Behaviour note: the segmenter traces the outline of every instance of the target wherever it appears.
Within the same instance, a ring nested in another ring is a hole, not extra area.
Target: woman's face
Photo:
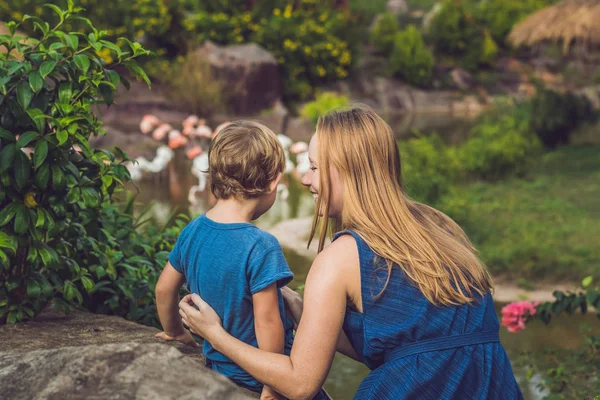
[[[308,155],[310,163],[310,170],[301,178],[301,183],[309,189],[316,203],[318,199],[320,186],[319,177],[319,173],[317,161],[318,146],[316,133],[311,139],[308,150]],[[343,192],[341,180],[338,172],[335,167],[331,167],[329,172],[331,183],[332,192],[330,196],[329,212],[328,216],[333,218],[341,216],[343,202],[342,201],[342,194]],[[319,216],[323,216],[323,211],[319,209]]]

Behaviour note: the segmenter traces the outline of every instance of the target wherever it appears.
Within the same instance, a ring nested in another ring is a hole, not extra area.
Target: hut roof
[[[576,42],[588,45],[600,45],[600,0],[564,0],[554,5],[544,8],[529,16],[513,28],[509,36],[509,42],[515,46],[531,46],[545,41],[562,42],[564,53],[568,52],[570,45]]]

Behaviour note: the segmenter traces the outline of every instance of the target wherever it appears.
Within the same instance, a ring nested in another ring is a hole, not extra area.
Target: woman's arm
[[[320,389],[329,371],[339,340],[346,308],[348,267],[357,263],[357,252],[348,251],[348,247],[336,241],[316,258],[307,278],[305,291],[304,310],[299,324],[290,356],[266,352],[246,344],[231,336],[222,328],[218,315],[197,295],[187,296],[180,304],[180,312],[184,321],[193,332],[202,336],[211,343],[214,348],[228,357],[260,381],[291,399],[308,399],[315,395]],[[198,311],[188,304],[192,301],[199,307]]]
[[[281,290],[287,309],[289,310],[296,328],[301,320],[303,309],[303,301],[300,295],[289,287],[286,286],[281,288]],[[344,332],[342,330],[337,347],[337,351],[359,362],[363,362],[359,355],[358,355]]]

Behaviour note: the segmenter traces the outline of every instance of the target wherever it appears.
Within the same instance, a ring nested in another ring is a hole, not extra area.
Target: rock
[[[67,316],[49,308],[32,321],[13,325],[0,326],[0,399],[142,399],[238,399],[253,398],[251,392],[237,387],[226,378],[205,368],[201,349],[184,346],[179,343],[165,343],[155,338],[157,329],[137,324],[119,317],[88,313],[74,310]]]
[[[406,0],[388,0],[387,3],[386,10],[395,15],[405,12],[408,10],[408,6]]]
[[[595,109],[600,110],[600,85],[595,85],[597,86],[592,86],[583,88],[575,92],[578,95],[580,95],[588,99],[592,105]]]
[[[227,378],[204,367],[200,361],[186,356],[172,347],[160,343],[150,344],[130,342],[125,343],[71,347],[50,350],[16,351],[0,353],[0,398],[17,400],[22,399],[193,399],[251,399],[244,394]]]
[[[295,141],[303,141],[308,142],[314,133],[315,133],[315,129],[312,124],[308,119],[301,117],[295,117],[293,118],[289,118],[285,131],[283,133]]]
[[[195,50],[197,54],[207,58],[216,79],[221,79],[225,84],[232,110],[235,114],[251,114],[273,106],[282,96],[282,84],[280,79],[277,61],[273,55],[255,43],[239,45],[218,46],[210,41],[206,41],[203,46]]]
[[[450,73],[450,77],[454,85],[461,90],[468,90],[472,88],[473,82],[472,76],[466,71],[460,68],[454,68]]]

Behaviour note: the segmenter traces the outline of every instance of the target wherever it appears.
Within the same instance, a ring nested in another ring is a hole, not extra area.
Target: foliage
[[[69,1],[67,11],[50,4],[46,6],[58,15],[58,23],[52,27],[37,17],[23,16],[40,31],[40,39],[24,39],[13,35],[19,24],[10,21],[7,25],[12,35],[0,35],[0,43],[8,52],[0,52],[0,241],[0,322],[12,323],[32,317],[54,298],[58,304],[83,303],[83,293],[97,291],[90,262],[115,256],[104,245],[106,239],[101,220],[103,208],[118,185],[128,178],[129,172],[111,153],[92,149],[88,142],[90,135],[102,134],[101,123],[91,110],[94,104],[110,104],[117,84],[129,85],[126,79],[103,65],[97,53],[108,49],[116,55],[117,60],[138,77],[148,79],[134,59],[150,53],[139,44],[122,39],[128,45],[127,51],[104,39],[106,32],[95,29],[90,21],[77,14],[82,10]],[[84,22],[92,32],[66,32],[60,29],[74,21]],[[11,53],[14,48],[19,55]]]
[[[396,34],[400,31],[400,26],[395,16],[391,12],[386,12],[377,19],[370,33],[370,41],[378,52],[387,56],[393,51]]]
[[[531,128],[538,136],[543,144],[549,148],[553,148],[558,145],[568,143],[570,135],[580,125],[585,122],[594,122],[597,118],[597,114],[592,105],[585,97],[576,95],[571,93],[562,94],[546,89],[539,89],[531,101],[532,106],[531,117]]]
[[[186,216],[173,214],[162,227],[155,226],[151,218],[146,218],[147,213],[153,205],[151,204],[134,216],[134,204],[135,196],[131,196],[122,206],[106,202],[101,209],[101,232],[87,231],[88,236],[101,238],[102,240],[87,239],[88,248],[81,253],[82,262],[85,262],[94,276],[95,284],[93,291],[83,294],[83,306],[92,312],[118,315],[144,324],[160,327],[157,317],[154,291],[158,277],[180,232],[188,221]],[[95,255],[89,258],[87,254]]]
[[[485,22],[480,19],[476,3],[470,0],[443,0],[439,11],[433,16],[429,29],[429,37],[434,46],[437,53],[459,60],[464,67],[472,70],[481,65],[490,64],[498,53],[498,47],[492,35],[487,28]]]
[[[597,222],[597,216],[600,211],[600,162],[598,146],[583,145],[563,147],[535,158],[523,178],[511,177],[495,182],[458,183],[455,189],[435,204],[463,227],[480,252],[480,257],[492,272],[514,279],[525,278],[530,280],[549,279],[565,279],[592,274],[595,278],[600,279],[600,226]]]
[[[532,13],[553,3],[553,0],[487,0],[480,3],[479,15],[485,26],[489,28],[492,38],[498,43],[506,46],[506,39],[513,26]]]
[[[302,116],[308,119],[316,126],[318,119],[324,114],[331,110],[348,105],[350,100],[346,96],[338,94],[334,92],[325,92],[318,95],[315,100],[306,104],[301,111]]]
[[[518,105],[499,106],[486,114],[482,115],[476,125],[469,133],[469,138],[458,150],[460,160],[466,173],[477,178],[493,180],[512,174],[522,175],[526,170],[529,163],[540,148],[539,140],[529,129],[529,114],[527,108],[522,104]]]
[[[278,61],[282,72],[285,94],[289,98],[304,99],[312,95],[315,88],[331,80],[342,79],[347,76],[357,41],[356,31],[353,27],[353,17],[348,13],[335,10],[331,2],[326,1],[317,3],[313,0],[291,1],[278,0],[270,2],[258,2],[254,8],[234,11],[225,6],[214,5],[211,9],[198,10],[190,15],[184,22],[184,27],[189,33],[197,36],[199,40],[209,39],[221,44],[241,43],[249,41],[255,42],[274,54]]]
[[[544,377],[538,385],[538,389],[545,389],[548,393],[545,399],[560,399],[585,398],[591,394],[596,394],[600,392],[600,365],[598,357],[600,353],[600,336],[591,332],[590,326],[583,325],[584,342],[581,348],[564,352],[548,349],[545,352],[544,362],[537,361],[532,357],[527,357],[529,370],[528,374],[529,378],[537,371]],[[546,324],[550,323],[552,317],[566,312],[570,315],[578,311],[585,315],[591,307],[595,308],[598,318],[600,318],[600,287],[592,287],[593,279],[591,275],[583,279],[581,288],[571,292],[556,291],[552,294],[556,299],[552,302],[545,302],[537,305],[535,315],[528,320],[539,319]]]
[[[170,23],[170,15],[166,5],[169,1],[161,0],[118,0],[114,1],[94,0],[79,0],[77,4],[84,8],[79,12],[82,16],[92,19],[98,29],[106,30],[106,36],[114,39],[121,36],[142,38],[146,35],[153,36],[159,36],[166,32]],[[15,20],[20,23],[26,15],[34,15],[53,25],[59,22],[58,16],[48,8],[43,6],[49,2],[43,0],[7,0],[0,3],[0,20]],[[65,23],[64,28],[68,31],[79,31],[87,26],[79,20],[71,19]],[[22,28],[28,34],[37,37],[42,32],[36,32],[32,26],[25,24]],[[58,5],[65,7],[66,1],[60,1]]]
[[[224,89],[224,83],[214,77],[210,65],[206,59],[196,53],[189,53],[181,59],[183,60],[168,64],[162,68],[159,77],[164,83],[170,99],[181,109],[193,114],[208,116],[225,109],[228,94]]]
[[[431,83],[432,75],[432,71],[434,63],[433,55],[426,47],[420,32],[415,26],[411,25],[405,30],[397,33],[394,38],[393,49],[390,58],[390,68],[394,74],[403,78],[408,82],[416,85],[425,86]]]
[[[401,154],[404,185],[409,195],[420,201],[433,204],[450,191],[458,170],[454,149],[450,148],[444,144],[438,135],[424,136],[399,143]]]

